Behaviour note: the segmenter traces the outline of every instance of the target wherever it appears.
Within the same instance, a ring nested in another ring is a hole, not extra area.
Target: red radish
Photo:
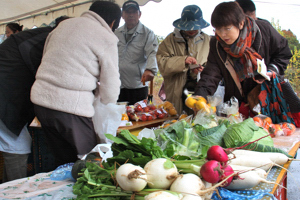
[[[221,179],[223,173],[221,168],[221,164],[218,161],[214,160],[210,160],[203,165],[202,166],[200,170],[200,173],[204,180],[210,183],[218,183]]]
[[[226,152],[225,151],[221,146],[215,145],[216,146],[212,146],[208,149],[207,154],[207,159],[210,160],[214,160],[225,163],[228,161],[228,157]]]
[[[234,171],[230,165],[225,165],[225,167],[223,167],[223,174],[221,178],[221,181],[225,179],[227,177],[234,173]],[[224,184],[225,185],[221,187],[225,187],[229,186],[232,181],[233,177],[232,175]]]

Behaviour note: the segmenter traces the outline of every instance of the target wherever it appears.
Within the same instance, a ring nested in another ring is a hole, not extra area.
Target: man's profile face
[[[132,28],[136,26],[138,24],[139,20],[139,19],[141,16],[141,12],[135,8],[133,7],[130,8],[122,12],[122,17],[124,20],[127,26],[128,27]]]
[[[256,11],[251,11],[253,12],[247,11],[249,12],[244,13],[255,20],[257,20],[256,15]]]

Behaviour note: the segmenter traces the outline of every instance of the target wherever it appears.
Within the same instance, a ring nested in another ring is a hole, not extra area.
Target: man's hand
[[[142,76],[141,81],[141,82],[146,83],[144,82],[150,81],[154,79],[154,73],[153,75],[152,71],[148,70],[145,70]]]
[[[187,57],[185,60],[185,64],[189,65],[192,64],[197,64],[197,60],[195,58],[191,57]]]

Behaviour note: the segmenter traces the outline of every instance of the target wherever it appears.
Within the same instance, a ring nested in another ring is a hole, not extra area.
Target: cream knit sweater
[[[53,31],[49,35],[46,41],[42,61],[36,75],[36,80],[31,90],[31,101],[35,104],[48,108],[85,117],[91,117],[95,114],[93,103],[95,97],[93,92],[97,89],[96,93],[100,96],[101,102],[105,104],[110,103],[116,103],[120,89],[120,82],[118,64],[117,38],[104,20],[97,14],[91,11],[87,11],[81,15],[81,17],[69,19],[64,21]],[[100,85],[96,84],[99,80]]]

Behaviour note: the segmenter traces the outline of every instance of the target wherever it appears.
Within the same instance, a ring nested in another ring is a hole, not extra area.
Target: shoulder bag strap
[[[228,55],[225,62],[225,66],[230,73],[235,83],[238,88],[241,95],[244,96],[243,93],[241,84],[237,76],[236,72],[233,67],[233,63],[232,60]]]

